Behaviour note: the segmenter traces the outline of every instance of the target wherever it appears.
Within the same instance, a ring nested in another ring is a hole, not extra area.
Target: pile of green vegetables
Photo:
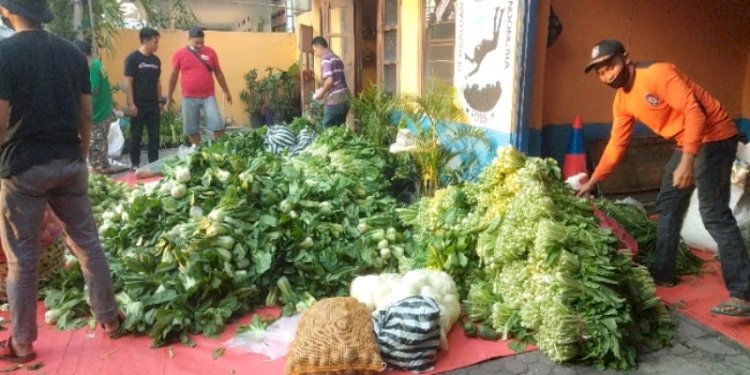
[[[599,199],[596,203],[599,208],[615,220],[637,241],[639,250],[638,258],[638,262],[644,265],[648,265],[654,260],[656,248],[657,232],[657,222],[649,218],[643,209],[629,204],[612,202],[606,199]],[[704,263],[702,259],[689,250],[683,242],[679,242],[675,271],[675,275],[696,275],[700,274]]]
[[[590,201],[578,198],[562,181],[557,164],[552,159],[528,158],[512,148],[502,148],[477,181],[447,187],[405,208],[388,195],[400,164],[384,147],[343,129],[329,129],[295,157],[265,152],[263,130],[233,135],[165,165],[165,178],[156,183],[131,189],[98,175],[89,179],[93,209],[112,268],[118,300],[126,315],[125,328],[133,333],[150,335],[156,347],[176,340],[191,345],[189,334],[218,335],[230,320],[259,306],[282,305],[286,315],[304,309],[319,298],[347,295],[351,281],[360,275],[428,268],[446,271],[455,281],[469,319],[465,330],[489,338],[514,338],[535,344],[555,361],[579,361],[624,370],[635,366],[638,347],[654,349],[670,344],[675,326],[666,308],[656,296],[653,281],[644,267],[634,263],[610,230],[601,228]],[[72,261],[59,279],[44,291],[48,322],[63,328],[77,328],[91,321],[79,266]],[[595,204],[623,225],[638,241],[643,262],[651,261],[657,226],[637,209],[601,200]],[[699,273],[702,262],[682,247],[678,259],[678,274]]]
[[[424,268],[443,270],[456,280],[459,296],[465,298],[472,280],[481,279],[481,270],[476,249],[478,234],[482,228],[477,226],[470,219],[477,205],[476,197],[472,190],[473,184],[459,186],[450,186],[436,191],[434,197],[425,197],[409,207],[399,210],[399,216],[404,223],[408,225],[412,234],[411,248],[408,252],[409,256],[400,257],[399,266],[402,271]]]
[[[347,295],[350,282],[359,274],[395,271],[397,264],[395,255],[403,254],[407,238],[399,227],[396,201],[387,195],[391,157],[386,150],[344,129],[333,129],[325,132],[305,151],[294,158],[264,152],[263,130],[233,135],[165,166],[165,178],[156,183],[124,192],[120,184],[98,177],[90,180],[93,201],[103,244],[108,253],[118,301],[126,316],[124,327],[133,333],[150,335],[155,347],[177,340],[190,345],[189,333],[217,336],[228,321],[259,306],[280,304],[288,314],[305,308],[317,298]],[[79,268],[74,264],[45,292],[50,321],[60,328],[72,328],[85,324],[88,315]]]
[[[401,211],[401,218],[412,227],[414,234],[413,258],[400,262],[405,268],[426,266],[445,270],[453,276],[458,284],[468,288],[465,309],[471,321],[466,328],[469,333],[477,332],[474,323],[482,323],[482,337],[512,337],[535,344],[555,361],[580,361],[604,367],[626,369],[636,366],[636,352],[639,347],[657,348],[669,344],[673,337],[674,325],[666,308],[656,296],[653,281],[645,268],[632,262],[630,252],[618,250],[618,241],[610,230],[602,229],[594,214],[591,202],[576,197],[562,181],[557,163],[550,159],[528,158],[511,148],[501,148],[494,163],[486,168],[477,182],[438,190],[434,198],[425,198],[416,206]]]

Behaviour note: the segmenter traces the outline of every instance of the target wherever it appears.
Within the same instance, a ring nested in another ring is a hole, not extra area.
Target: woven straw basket
[[[54,277],[64,268],[64,254],[67,248],[64,238],[61,234],[53,244],[43,251],[39,259],[39,264],[38,268],[39,276],[39,287],[41,288],[54,279]],[[7,302],[7,294],[5,280],[8,272],[7,261],[0,263],[0,301]]]
[[[50,209],[47,208],[44,215],[40,243],[40,248],[42,252],[40,255],[38,268],[39,286],[41,288],[53,279],[64,267],[64,254],[67,249],[65,239],[59,222]],[[0,247],[0,302],[7,302],[7,295],[5,279],[8,273],[7,263],[2,249]]]
[[[285,375],[374,375],[380,373],[385,367],[380,355],[378,343],[373,332],[373,322],[369,310],[355,299],[348,297],[327,298],[317,302],[302,316],[286,362]]]

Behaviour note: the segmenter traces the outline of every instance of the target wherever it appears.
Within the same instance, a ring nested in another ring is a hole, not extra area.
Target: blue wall
[[[510,145],[512,141],[511,134],[507,132],[496,131],[489,129],[484,129],[484,133],[489,142],[489,147],[480,142],[465,142],[461,141],[451,144],[444,138],[441,138],[441,142],[452,150],[457,151],[471,149],[471,152],[463,160],[464,163],[472,163],[471,167],[467,172],[466,178],[472,178],[478,176],[479,172],[492,162],[494,159],[498,148],[503,146]],[[407,122],[407,127],[414,134],[417,130],[414,123],[407,118],[402,118],[402,114],[396,112],[392,118],[393,124],[399,124],[402,119]],[[470,126],[472,125],[460,124],[458,126]],[[440,125],[437,131],[441,134]],[[427,126],[426,120],[422,126]]]
[[[738,129],[741,133],[745,133],[749,138],[750,136],[750,119],[742,118],[740,118],[735,120],[737,124],[738,128]]]
[[[541,130],[532,130],[530,137],[530,142],[529,155],[549,157],[555,158],[561,164],[567,149],[569,138],[572,128],[572,124],[569,123],[565,124],[559,124],[547,125]],[[584,132],[584,143],[594,140],[609,138],[611,130],[611,123],[586,123],[583,128]],[[750,137],[750,119],[745,119],[741,118],[735,120],[737,124],[739,131],[745,133]],[[633,135],[642,136],[654,135],[654,133],[644,125],[638,123]]]

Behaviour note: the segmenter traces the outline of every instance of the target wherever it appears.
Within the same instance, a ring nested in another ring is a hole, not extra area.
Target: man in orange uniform
[[[593,48],[590,62],[585,71],[595,70],[602,82],[617,90],[613,105],[613,123],[611,137],[599,164],[590,179],[578,192],[579,196],[588,194],[598,182],[602,181],[611,173],[626,151],[636,119],[664,138],[676,141],[677,148],[666,166],[657,203],[659,215],[656,256],[649,270],[658,286],[673,286],[673,274],[682,225],[692,192],[697,185],[701,215],[704,225],[718,245],[724,280],[731,298],[712,309],[712,313],[736,316],[750,316],[750,260],[739,229],[728,204],[730,195],[730,175],[737,148],[738,132],[734,123],[718,101],[669,63],[633,63],[621,43],[616,40],[603,40]]]

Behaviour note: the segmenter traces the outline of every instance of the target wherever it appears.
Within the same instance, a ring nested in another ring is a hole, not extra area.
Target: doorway
[[[378,0],[360,0],[356,2],[356,7],[355,11],[356,15],[357,32],[356,39],[356,67],[357,73],[355,85],[356,92],[359,93],[366,90],[372,86],[377,84],[378,80],[377,58],[378,50],[377,38],[378,34],[378,15],[379,7]]]

